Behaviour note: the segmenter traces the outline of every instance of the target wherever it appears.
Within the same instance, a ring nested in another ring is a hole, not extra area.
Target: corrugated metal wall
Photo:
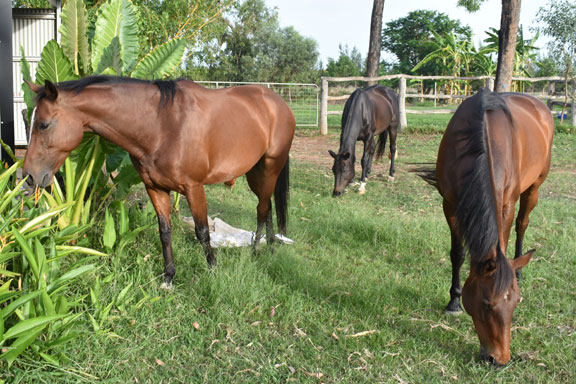
[[[21,70],[21,47],[23,48],[26,59],[30,65],[32,79],[35,79],[36,69],[40,60],[42,50],[46,43],[53,39],[57,39],[57,10],[35,9],[13,9],[13,18],[12,22],[13,30],[12,38],[13,54],[13,68],[14,82],[13,80],[15,145],[20,146],[27,145],[24,122],[22,118],[22,109],[26,108],[23,97],[22,88],[23,80]]]

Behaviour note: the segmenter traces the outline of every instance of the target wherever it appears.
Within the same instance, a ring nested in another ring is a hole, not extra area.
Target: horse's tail
[[[274,192],[275,206],[278,228],[280,234],[286,236],[287,213],[287,209],[289,196],[289,157],[288,157],[284,166],[278,177],[275,188]]]
[[[389,129],[386,129],[386,130],[379,134],[379,137],[376,152],[376,159],[380,159],[384,154],[386,149],[386,145],[388,134]]]

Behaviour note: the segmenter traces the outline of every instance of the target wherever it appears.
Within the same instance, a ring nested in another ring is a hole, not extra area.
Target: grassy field
[[[332,173],[316,165],[292,159],[288,234],[295,244],[278,246],[272,254],[264,248],[256,256],[248,249],[218,249],[218,267],[208,271],[201,248],[180,218],[190,214],[183,202],[180,215],[174,214],[173,244],[177,271],[172,292],[160,291],[162,264],[160,243],[156,230],[144,231],[124,257],[113,256],[103,261],[99,276],[86,280],[77,295],[83,295],[91,287],[99,292],[91,315],[102,318],[97,326],[87,319],[82,343],[68,346],[70,360],[58,367],[21,361],[0,376],[9,383],[97,382],[102,383],[377,383],[495,383],[573,383],[576,379],[576,171],[575,159],[576,135],[558,134],[555,139],[551,173],[541,189],[540,202],[532,214],[525,241],[526,249],[537,248],[534,259],[525,269],[521,288],[525,300],[516,309],[512,335],[512,362],[500,370],[478,360],[479,344],[469,315],[452,316],[444,314],[450,282],[449,237],[437,192],[409,171],[411,162],[434,161],[440,137],[439,133],[421,134],[425,121],[409,115],[410,130],[399,135],[398,145],[403,156],[398,160],[396,181],[390,184],[376,174],[369,182],[366,196],[351,191],[337,199],[331,197]],[[254,230],[256,200],[242,177],[232,192],[221,185],[207,187],[209,214],[240,228]],[[134,216],[137,225],[157,223],[154,214],[148,207],[147,214]],[[103,316],[99,305],[114,303],[108,316]],[[147,201],[146,196],[136,195],[132,202]]]

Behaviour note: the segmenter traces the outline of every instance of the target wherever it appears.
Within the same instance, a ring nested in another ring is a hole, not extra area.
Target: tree
[[[408,73],[427,55],[436,49],[433,30],[442,37],[452,33],[457,40],[471,40],[472,32],[469,27],[461,25],[459,21],[450,19],[447,15],[435,11],[419,10],[409,13],[407,16],[388,22],[382,32],[382,47],[397,57],[398,61],[396,71],[403,73]],[[440,64],[429,62],[419,68],[418,73],[422,75],[435,75],[441,72]]]
[[[187,73],[195,72],[212,80],[232,81],[309,82],[315,81],[318,75],[316,64],[319,56],[316,42],[312,39],[303,37],[292,27],[280,28],[276,11],[267,7],[263,0],[246,0],[237,2],[225,15],[226,27],[217,40],[205,45],[191,57],[187,64]]]
[[[576,74],[574,69],[576,66],[576,28],[573,23],[576,18],[576,6],[573,2],[565,0],[550,0],[549,6],[541,7],[538,12],[538,21],[544,24],[542,32],[553,39],[549,44],[549,49],[553,57],[557,57],[557,63],[563,72],[565,80],[564,86],[565,90],[565,108],[569,98],[568,87],[570,79],[575,80]],[[576,119],[572,113],[572,125],[576,124]],[[575,101],[574,92],[571,96],[573,104]]]
[[[366,77],[374,77],[378,76],[379,68],[379,63],[382,40],[380,35],[382,28],[382,21],[383,11],[385,0],[374,0],[371,20],[369,48],[366,67]],[[377,82],[369,82],[368,85],[373,85]]]
[[[363,71],[362,64],[362,58],[360,53],[356,47],[351,50],[346,46],[339,45],[339,56],[337,61],[332,58],[328,58],[328,63],[325,72],[326,75],[330,77],[340,77],[361,76]]]
[[[513,73],[515,51],[521,5],[521,0],[502,0],[502,7],[500,27],[498,35],[499,39],[499,43],[496,78],[494,87],[496,92],[502,92],[509,91],[511,86]],[[458,5],[466,8],[469,12],[473,12],[477,11],[485,0],[458,0]]]

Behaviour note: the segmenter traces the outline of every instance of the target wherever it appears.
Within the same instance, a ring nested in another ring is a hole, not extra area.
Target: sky
[[[325,66],[329,57],[337,59],[339,55],[339,44],[346,45],[351,49],[355,46],[365,58],[367,54],[369,42],[370,24],[373,0],[265,0],[268,6],[277,8],[281,27],[293,26],[301,35],[312,38],[317,41],[321,59]],[[470,14],[463,8],[456,6],[458,0],[385,0],[383,16],[383,27],[388,22],[406,16],[410,11],[419,10],[434,10],[445,14],[452,19],[460,20],[461,24],[470,26],[473,31],[473,42],[478,47],[480,42],[487,36],[484,32],[491,27],[500,28],[501,0],[488,0],[484,2],[478,12]],[[520,24],[523,25],[525,38],[531,38],[536,34],[528,28],[536,25],[535,18],[539,8],[549,2],[542,0],[522,0],[521,7]],[[544,48],[546,40],[541,34],[536,44],[539,48]],[[380,59],[393,60],[393,55],[387,55],[383,52]]]

